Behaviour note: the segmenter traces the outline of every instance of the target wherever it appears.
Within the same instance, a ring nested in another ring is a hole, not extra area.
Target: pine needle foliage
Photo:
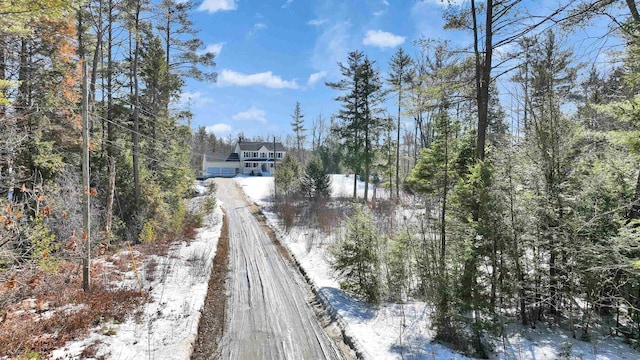
[[[346,220],[346,234],[336,245],[332,250],[333,260],[332,266],[340,275],[341,279],[340,284],[341,288],[350,291],[367,302],[377,304],[381,299],[381,283],[379,249],[380,238],[376,230],[371,212],[366,207],[356,206],[353,215]]]

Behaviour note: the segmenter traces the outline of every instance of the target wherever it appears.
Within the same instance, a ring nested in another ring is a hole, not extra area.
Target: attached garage
[[[240,171],[240,162],[237,157],[212,154],[205,154],[203,161],[203,177],[232,177],[237,175]]]

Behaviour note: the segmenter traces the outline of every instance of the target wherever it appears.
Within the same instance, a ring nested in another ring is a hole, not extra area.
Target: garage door
[[[210,168],[207,168],[207,172],[208,176],[213,177],[232,177],[236,175],[236,169],[234,168],[212,167],[208,167]]]

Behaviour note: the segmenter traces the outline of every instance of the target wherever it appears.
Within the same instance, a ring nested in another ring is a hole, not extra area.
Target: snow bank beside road
[[[219,203],[214,210],[205,216],[204,227],[199,229],[195,239],[189,243],[183,242],[172,247],[166,256],[148,256],[147,261],[156,261],[154,276],[147,277],[143,265],[138,264],[144,289],[151,289],[148,294],[153,300],[144,306],[143,313],[136,319],[129,319],[121,324],[104,324],[92,330],[90,336],[83,340],[67,343],[65,347],[52,353],[51,359],[70,359],[85,358],[81,353],[90,346],[95,346],[95,355],[113,359],[189,359],[196,339],[201,312],[207,292],[209,276],[222,225],[222,212]],[[130,271],[126,274],[129,282],[136,283],[134,271]],[[191,199],[191,206],[198,206],[198,202],[204,201],[204,197]],[[128,251],[123,251],[118,256],[129,256]]]

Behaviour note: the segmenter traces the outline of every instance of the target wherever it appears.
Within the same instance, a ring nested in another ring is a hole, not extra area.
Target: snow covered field
[[[153,298],[145,307],[138,319],[130,319],[123,323],[104,325],[92,330],[90,336],[81,341],[67,343],[65,347],[53,352],[51,359],[79,359],[83,350],[94,343],[97,347],[96,356],[103,356],[108,359],[130,360],[137,359],[187,359],[191,357],[192,347],[197,337],[199,319],[207,292],[209,276],[222,225],[222,212],[219,203],[213,212],[205,216],[203,228],[198,229],[197,237],[188,244],[184,242],[173,247],[166,256],[153,256],[147,260],[154,259],[157,263],[154,279],[149,282],[143,271],[140,275],[145,289],[151,289],[149,295]],[[136,273],[132,270],[126,274],[127,282],[121,285],[137,287]],[[122,251],[118,256],[129,256],[128,251]],[[203,201],[202,197],[190,200],[194,202]],[[141,272],[144,267],[139,264]]]
[[[261,207],[270,225],[276,232],[279,238],[290,250],[324,298],[338,315],[347,334],[355,339],[360,351],[369,359],[469,359],[439,344],[432,343],[433,333],[430,328],[431,323],[429,306],[423,302],[413,301],[403,305],[395,304],[386,304],[376,307],[354,300],[342,291],[327,260],[327,246],[335,240],[313,229],[297,227],[284,231],[276,215],[266,210],[273,190],[273,177],[236,177],[237,181],[251,200]],[[568,332],[557,329],[549,330],[540,324],[536,330],[514,324],[509,327],[509,332],[503,340],[495,341],[495,359],[536,360],[569,359],[640,359],[640,354],[616,339],[599,339],[593,342],[583,342],[571,338]],[[351,196],[353,189],[353,178],[342,175],[332,175],[332,196],[337,197]],[[363,196],[365,186],[359,181],[358,188],[358,196]]]

